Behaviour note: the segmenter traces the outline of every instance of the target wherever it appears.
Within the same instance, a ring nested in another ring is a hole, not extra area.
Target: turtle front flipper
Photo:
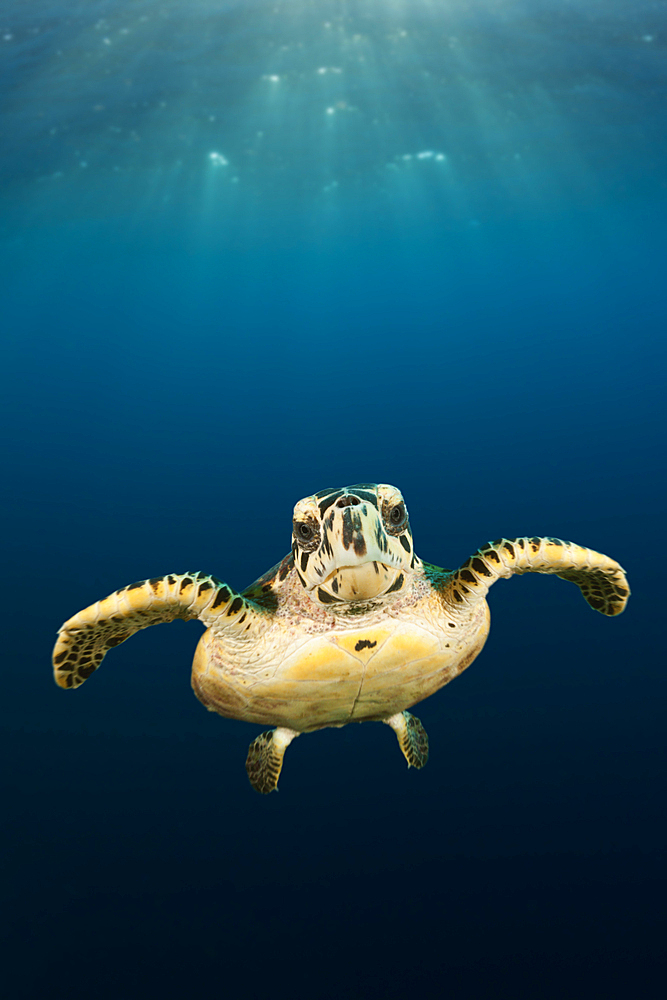
[[[490,587],[499,579],[530,572],[554,574],[577,585],[590,606],[601,613],[610,616],[619,615],[625,608],[630,592],[624,571],[619,564],[607,556],[576,544],[549,537],[522,537],[510,539],[500,539],[481,548],[449,578],[443,589],[443,595],[453,606],[473,603],[485,597]]]
[[[408,763],[408,767],[414,767],[418,769],[424,767],[428,760],[429,744],[428,736],[420,720],[407,711],[403,711],[383,720],[388,725],[395,731],[401,749]]]
[[[267,794],[277,789],[278,781],[281,772],[285,750],[299,733],[284,726],[276,729],[263,732],[250,744],[246,761],[246,769],[250,783],[255,790],[262,794]]]
[[[208,627],[216,625],[244,630],[248,625],[243,622],[259,614],[253,603],[211,575],[197,572],[169,575],[138,582],[121,589],[76,614],[61,626],[53,654],[55,681],[63,688],[77,688],[98,668],[109,649],[122,643],[137,631],[152,625],[170,622],[178,618],[186,620],[198,618]]]

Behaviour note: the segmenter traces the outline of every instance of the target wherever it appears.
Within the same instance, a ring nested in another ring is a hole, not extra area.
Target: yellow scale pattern
[[[555,538],[522,537],[511,539],[499,539],[483,547],[463,564],[455,574],[448,588],[452,600],[459,604],[468,603],[471,592],[476,600],[485,595],[492,584],[498,579],[530,572],[553,574],[577,585],[590,606],[604,615],[613,616],[620,614],[625,608],[630,592],[624,570],[616,561],[596,551]]]
[[[230,622],[237,621],[249,607],[243,597],[214,577],[201,573],[173,574],[136,583],[121,589],[81,611],[64,623],[59,632],[53,655],[55,681],[63,688],[77,688],[99,667],[109,649],[121,644],[138,631],[152,625],[170,622],[178,618],[185,620],[200,618],[208,627],[225,614],[230,618]]]

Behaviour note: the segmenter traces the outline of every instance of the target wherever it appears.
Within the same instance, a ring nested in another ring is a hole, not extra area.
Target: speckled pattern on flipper
[[[456,571],[445,589],[455,603],[462,604],[484,597],[494,582],[499,579],[531,572],[553,574],[578,586],[587,602],[592,608],[607,616],[616,616],[624,610],[630,593],[624,571],[617,562],[596,551],[552,537],[522,537],[509,539],[499,539],[482,547]]]
[[[53,654],[55,681],[63,688],[77,688],[99,667],[109,649],[121,644],[138,631],[152,625],[170,622],[178,618],[185,620],[199,618],[209,627],[224,615],[230,622],[239,623],[243,614],[253,614],[255,610],[246,599],[213,576],[199,572],[172,574],[135,583],[123,588],[78,613],[62,625]]]

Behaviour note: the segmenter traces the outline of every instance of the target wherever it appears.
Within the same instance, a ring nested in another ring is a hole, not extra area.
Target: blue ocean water
[[[10,2],[0,16],[2,73],[0,273],[3,279],[4,669],[0,725],[6,752],[2,862],[5,995],[12,998],[301,997],[609,998],[655,996],[664,937],[664,663],[661,536],[665,506],[665,125],[667,8],[645,0],[321,0]],[[205,713],[189,689],[189,667],[201,626],[179,623],[138,633],[80,691],[63,693],[50,679],[50,652],[57,627],[74,612],[133,580],[196,567],[243,588],[289,551],[292,505],[317,489],[361,481],[394,482],[407,498],[417,553],[430,562],[455,568],[483,542],[501,535],[556,535],[605,552],[625,565],[634,592],[626,614],[615,620],[591,613],[574,586],[537,574],[501,583],[491,591],[492,630],[486,649],[468,671],[416,710],[431,736],[431,759],[424,771],[408,771],[388,728],[370,724],[303,736],[288,751],[278,794],[260,798],[248,785],[243,763],[258,728]]]

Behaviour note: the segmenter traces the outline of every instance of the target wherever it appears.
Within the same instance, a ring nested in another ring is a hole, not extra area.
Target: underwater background
[[[163,0],[9,0],[0,15],[3,535],[2,849],[3,995],[13,998],[345,997],[570,998],[658,996],[664,945],[664,729],[665,299],[667,4],[642,0]],[[418,555],[450,569],[498,535],[556,535],[605,552],[626,567],[634,594],[619,620],[594,614],[573,585],[536,574],[501,583],[489,594],[493,627],[483,655],[458,680],[415,709],[431,737],[431,759],[423,771],[408,770],[389,728],[370,724],[308,735],[289,747],[278,794],[260,797],[247,784],[244,755],[260,728],[208,714],[189,691],[189,666],[202,626],[179,623],[138,633],[80,691],[62,692],[50,677],[50,650],[60,622],[97,599],[137,579],[198,568],[243,588],[289,551],[293,504],[318,489],[362,481],[393,482],[406,496]]]

